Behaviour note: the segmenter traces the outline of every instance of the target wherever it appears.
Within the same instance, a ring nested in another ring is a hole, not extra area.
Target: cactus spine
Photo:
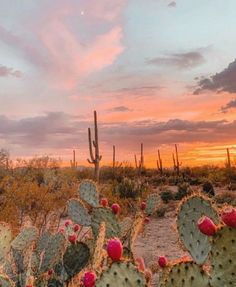
[[[97,113],[98,112],[94,111],[94,129],[95,137],[93,141],[92,140],[91,134],[91,130],[92,129],[88,128],[88,139],[89,143],[90,159],[88,159],[88,161],[89,163],[94,165],[95,170],[94,171],[94,176],[97,182],[99,181],[99,168],[102,157],[99,152],[99,147],[98,134],[97,117]],[[95,155],[93,152],[93,146],[95,150]]]

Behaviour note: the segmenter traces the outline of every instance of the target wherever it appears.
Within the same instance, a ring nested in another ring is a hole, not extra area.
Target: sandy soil
[[[166,214],[164,218],[151,218],[150,223],[146,225],[144,231],[137,239],[134,250],[135,254],[135,257],[143,257],[143,258],[147,267],[152,261],[156,261],[158,256],[163,255],[167,256],[170,260],[179,258],[188,254],[181,249],[178,242],[178,236],[177,231],[175,228],[175,212],[171,211]],[[155,275],[153,282],[153,286],[157,286],[156,283],[157,278]]]

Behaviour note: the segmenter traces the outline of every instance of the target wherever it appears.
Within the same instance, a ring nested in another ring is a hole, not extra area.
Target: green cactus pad
[[[127,217],[123,219],[119,224],[120,224],[120,228],[121,232],[120,234],[121,238],[126,238],[131,229],[133,220],[131,219],[133,218]]]
[[[123,287],[143,287],[147,286],[144,274],[138,271],[138,269],[132,263],[128,262],[125,262],[121,263],[113,263],[109,269],[105,271],[97,281],[95,286],[98,287],[103,287],[107,286],[112,287],[118,287],[116,286]]]
[[[102,222],[105,222],[106,226],[106,238],[119,237],[120,233],[120,226],[116,217],[109,208],[104,208],[100,207],[98,208],[94,208],[92,214],[92,221],[91,225],[94,236],[97,237],[98,235],[100,226]]]
[[[197,226],[197,222],[203,215],[207,216],[213,220],[217,224],[219,220],[217,213],[212,206],[210,201],[201,196],[197,195],[194,195],[182,201],[180,206],[179,211],[177,218],[177,226],[179,234],[180,240],[191,255],[194,261],[199,264],[203,264],[207,258],[208,254],[211,249],[210,241],[208,237],[200,232]]]
[[[130,231],[129,242],[129,249],[132,250],[133,250],[133,246],[135,241],[143,226],[144,221],[144,217],[143,213],[139,212],[141,213],[137,213],[133,222],[132,227]]]
[[[145,212],[147,215],[151,215],[157,210],[158,206],[161,202],[161,198],[160,197],[157,193],[154,193],[149,195],[146,201],[146,207]]]
[[[77,274],[88,264],[90,257],[90,251],[87,245],[81,242],[79,242],[75,244],[72,244],[67,248],[65,253],[63,257],[63,261],[64,267],[67,273],[70,278],[74,277]]]
[[[74,223],[79,224],[83,226],[90,226],[91,224],[91,217],[88,212],[88,211],[81,201],[80,201],[76,199],[72,199],[68,201],[68,214],[71,219]]]
[[[86,202],[88,204],[93,207],[98,207],[99,205],[99,195],[98,193],[96,184],[93,181],[89,180],[83,180],[79,186],[79,190],[78,191],[80,198]]]
[[[236,263],[235,258],[236,260],[236,230],[226,226],[221,228],[213,238],[212,247],[210,254],[210,258],[212,265],[211,283],[212,287],[236,286]]]
[[[45,250],[46,250],[50,240],[52,236],[53,235],[49,232],[44,232],[40,237],[37,243],[36,249],[39,254],[40,254]]]
[[[6,255],[10,252],[10,249],[11,245],[10,245],[12,238],[12,233],[10,227],[10,226],[3,222],[1,222],[0,225],[0,262],[5,259]]]
[[[162,277],[158,287],[210,287],[208,275],[205,272],[200,266],[193,262],[182,262],[177,264],[176,264],[170,268],[169,272],[164,273],[164,276]]]
[[[106,255],[106,253],[103,247],[105,242],[106,232],[106,227],[105,222],[102,222],[100,226],[99,232],[97,238],[93,255],[92,262],[92,268],[93,270],[97,270],[100,266],[102,261],[103,261],[104,255],[104,251]]]
[[[54,265],[59,262],[62,257],[64,250],[65,250],[66,240],[63,234],[59,233],[53,235],[49,241],[48,244],[47,249],[46,249],[43,257],[42,260],[40,271],[40,273],[43,273],[47,271],[52,268],[53,268]]]
[[[23,251],[29,247],[33,242],[37,240],[38,234],[38,230],[34,227],[26,227],[28,228],[24,228],[12,242],[11,244],[12,248],[19,251]]]
[[[1,273],[0,278],[0,286],[3,287],[13,287],[14,285],[13,281],[11,281],[6,275],[2,275]]]

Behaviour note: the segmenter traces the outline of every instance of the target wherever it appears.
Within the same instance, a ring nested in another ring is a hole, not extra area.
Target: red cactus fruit
[[[120,212],[120,208],[119,204],[115,203],[111,205],[113,206],[111,207],[114,214],[118,214]]]
[[[80,225],[76,224],[75,224],[73,228],[74,232],[78,232],[80,229],[81,228]]]
[[[66,228],[67,227],[69,226],[73,223],[72,222],[71,220],[66,220],[64,224]]]
[[[72,234],[68,236],[68,239],[71,244],[75,244],[77,240],[77,235],[76,234]]]
[[[168,261],[166,257],[164,256],[160,256],[158,259],[158,263],[161,268],[163,268],[167,266]]]
[[[145,263],[143,258],[141,257],[138,258],[134,261],[136,261],[136,265],[137,265],[139,271],[144,272],[145,270]]]
[[[198,220],[198,221],[197,225],[200,231],[204,234],[208,236],[213,236],[216,232],[217,229],[215,224],[214,223],[209,217],[204,216],[202,217]]]
[[[82,282],[84,287],[93,287],[95,286],[96,278],[96,274],[94,272],[90,271],[89,272],[85,272],[84,276],[83,277]]]
[[[146,202],[141,202],[141,203],[140,207],[142,211],[143,209],[143,212],[146,208]]]
[[[53,269],[49,269],[48,271],[48,275],[51,276],[53,273]]]
[[[109,240],[107,244],[107,252],[109,257],[115,262],[120,260],[122,256],[123,252],[123,247],[121,242],[118,238],[114,238],[114,239]]]
[[[100,202],[100,203],[103,207],[107,207],[108,206],[108,202],[107,198],[102,198]]]
[[[65,229],[62,227],[58,229],[58,232],[61,233],[65,233]]]
[[[149,217],[145,217],[144,222],[148,224],[149,222],[150,224],[150,218]]]
[[[230,207],[226,207],[228,208],[224,208],[222,212],[221,218],[224,223],[228,226],[232,228],[236,228],[236,208]]]

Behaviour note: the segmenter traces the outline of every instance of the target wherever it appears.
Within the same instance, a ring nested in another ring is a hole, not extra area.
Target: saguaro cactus
[[[231,168],[231,161],[230,152],[229,148],[227,148],[227,168]]]
[[[157,169],[159,170],[160,174],[163,174],[163,166],[161,157],[159,148],[158,150],[158,154],[157,163]]]
[[[93,141],[92,140],[91,134],[91,130],[92,129],[88,128],[88,138],[89,144],[90,158],[92,159],[88,159],[89,164],[93,164],[95,169],[94,174],[96,181],[99,181],[99,164],[102,158],[102,157],[99,152],[98,132],[97,119],[97,113],[98,112],[94,111],[94,129],[95,137]],[[95,155],[93,152],[93,146],[95,150]]]
[[[77,151],[73,150],[73,160],[70,161],[71,166],[72,168],[76,168],[77,166],[76,156],[76,152]]]
[[[178,148],[176,143],[175,146],[175,155],[173,152],[172,156],[173,158],[174,169],[176,172],[178,176],[180,172],[180,167],[181,165],[179,161]]]
[[[116,152],[115,145],[113,145],[113,165],[112,163],[113,169],[113,174],[115,172],[116,162]]]

